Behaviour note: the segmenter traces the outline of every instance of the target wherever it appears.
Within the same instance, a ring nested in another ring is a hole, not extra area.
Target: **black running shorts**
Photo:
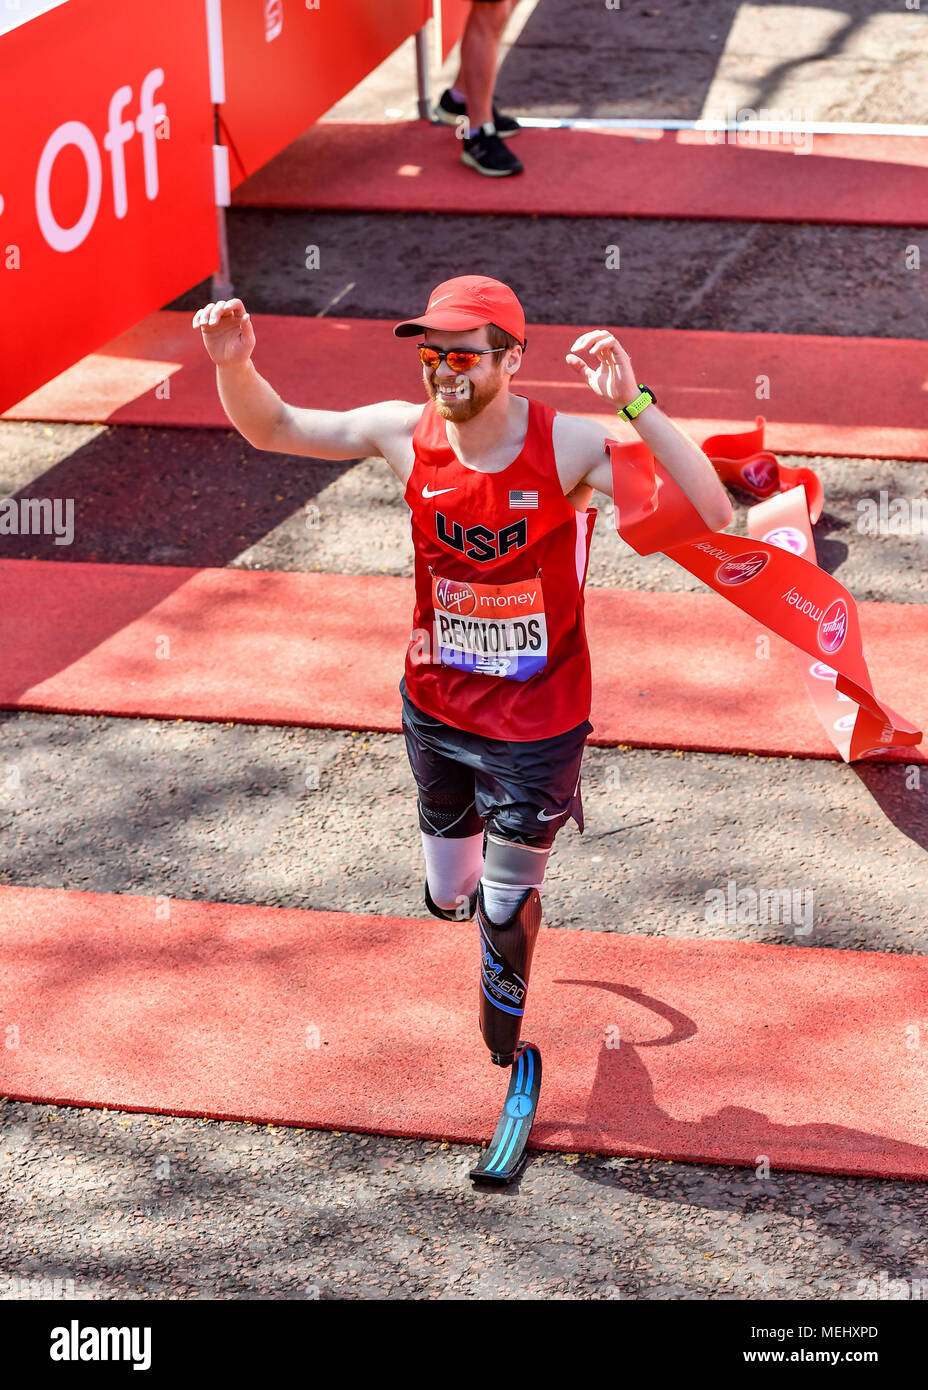
[[[404,675],[399,687],[403,702],[403,727],[409,759],[423,805],[458,803],[462,809],[473,802],[489,830],[514,842],[543,847],[551,846],[558,830],[572,817],[583,831],[580,771],[585,740],[593,728],[589,720],[555,737],[522,742],[498,740],[459,730],[423,712],[408,698]]]

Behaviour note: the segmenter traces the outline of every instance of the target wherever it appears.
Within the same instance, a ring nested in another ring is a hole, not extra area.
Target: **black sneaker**
[[[456,125],[462,116],[466,116],[467,112],[466,104],[453,99],[450,89],[445,89],[433,113],[438,120],[449,125]],[[502,138],[508,138],[521,131],[522,127],[516,119],[501,113],[495,105],[492,107],[493,119],[497,134]]]
[[[497,177],[521,173],[524,167],[517,157],[513,155],[497,134],[493,122],[488,122],[483,125],[475,136],[464,140],[461,158],[463,162],[484,175]]]

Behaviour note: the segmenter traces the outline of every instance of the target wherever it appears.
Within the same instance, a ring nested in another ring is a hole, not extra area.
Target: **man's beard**
[[[493,378],[481,385],[466,377],[462,376],[457,379],[456,384],[465,383],[467,394],[463,394],[457,399],[445,400],[440,397],[434,383],[434,377],[430,375],[424,378],[427,392],[439,415],[456,423],[463,423],[476,417],[487,407],[498,394],[502,385],[502,373],[498,372]]]

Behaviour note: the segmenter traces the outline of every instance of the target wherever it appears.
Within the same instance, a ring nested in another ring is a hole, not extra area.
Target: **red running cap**
[[[449,331],[462,331],[492,323],[525,344],[525,322],[523,309],[515,293],[504,283],[488,277],[472,275],[452,278],[436,286],[431,293],[425,313],[419,318],[397,324],[392,331],[399,337],[416,336],[428,328]]]

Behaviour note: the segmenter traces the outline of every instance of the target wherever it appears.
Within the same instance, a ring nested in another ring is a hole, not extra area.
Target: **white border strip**
[[[205,0],[206,8],[210,86],[210,96],[213,104],[223,104],[226,100],[221,5],[221,0]]]
[[[433,61],[439,70],[442,66],[442,10],[440,0],[433,0],[431,17],[432,27]]]
[[[0,34],[4,34],[41,15],[63,4],[67,0],[4,0],[0,0]]]
[[[784,121],[779,123],[767,122],[721,122],[704,119],[686,120],[670,118],[537,118],[518,116],[519,125],[523,127],[552,129],[563,128],[601,130],[740,130],[765,132],[786,131],[819,134],[860,134],[923,137],[928,135],[928,125],[911,125],[858,122],[814,122]]]
[[[214,193],[216,205],[220,207],[227,207],[231,206],[229,155],[228,147],[221,144],[214,144],[212,148],[213,156]]]

